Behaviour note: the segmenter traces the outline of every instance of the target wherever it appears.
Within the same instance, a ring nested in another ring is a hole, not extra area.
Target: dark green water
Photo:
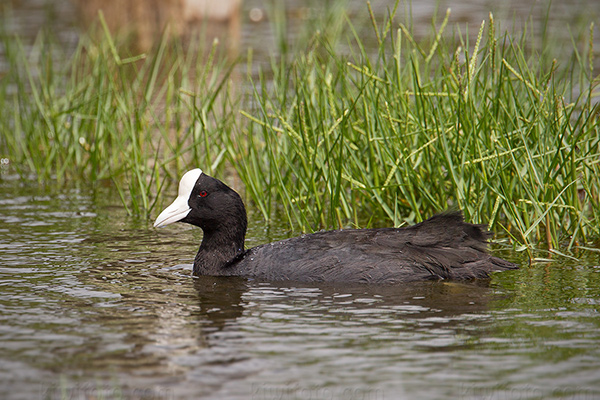
[[[157,231],[147,222],[128,218],[114,196],[102,189],[68,189],[22,183],[6,173],[0,179],[0,399],[189,399],[193,398],[246,399],[543,399],[551,398],[588,399],[600,398],[600,262],[596,253],[585,254],[582,261],[539,264],[495,276],[489,284],[427,283],[408,287],[332,286],[304,286],[256,282],[236,279],[192,278],[189,270],[202,233],[179,223]],[[248,245],[254,245],[284,234],[283,230],[268,234],[256,223],[250,227]]]

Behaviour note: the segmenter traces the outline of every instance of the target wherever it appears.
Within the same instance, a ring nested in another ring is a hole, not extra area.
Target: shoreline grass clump
[[[593,39],[590,28],[590,54],[577,54],[570,60],[540,62],[540,51],[528,35],[516,38],[507,33],[499,35],[493,16],[482,23],[474,43],[458,33],[446,35],[448,13],[429,47],[421,47],[404,25],[394,30],[393,15],[381,27],[374,23],[376,43],[369,48],[358,35],[351,37],[350,54],[340,55],[329,38],[315,35],[306,51],[273,75],[290,91],[265,90],[266,82],[257,82],[255,112],[242,112],[251,122],[242,136],[250,156],[234,160],[252,198],[268,218],[271,204],[282,204],[290,224],[309,230],[332,227],[378,225],[383,221],[416,222],[448,208],[462,209],[469,220],[489,223],[493,229],[511,237],[514,243],[534,248],[540,241],[553,250],[566,243],[570,247],[599,235],[598,218],[600,141],[591,46]],[[580,94],[575,93],[574,81],[579,83]],[[349,32],[355,31],[348,20]]]
[[[236,175],[244,182],[246,196],[267,221],[282,212],[292,230],[312,231],[325,228],[397,225],[417,221],[449,208],[462,209],[469,220],[489,224],[493,230],[524,248],[570,249],[599,237],[600,141],[592,25],[584,47],[573,46],[571,58],[552,59],[551,40],[536,41],[531,33],[503,33],[491,14],[473,37],[452,26],[449,13],[434,26],[428,40],[419,40],[394,15],[399,2],[384,21],[378,22],[368,6],[366,16],[373,29],[369,38],[356,28],[344,12],[323,13],[304,42],[291,47],[283,36],[274,40],[280,47],[258,73],[249,51],[247,77],[239,74],[244,65],[227,64],[214,46],[209,52],[196,52],[171,43],[166,37],[148,54],[124,58],[125,49],[108,34],[83,36],[75,54],[58,62],[55,49],[41,37],[28,55],[15,41],[5,40],[11,72],[0,81],[0,128],[4,133],[0,147],[24,177],[33,172],[38,179],[112,181],[131,214],[148,214],[166,182],[175,182],[186,168],[201,166],[208,173]],[[273,31],[285,36],[285,26],[274,27]],[[275,24],[286,24],[283,18],[274,18]]]

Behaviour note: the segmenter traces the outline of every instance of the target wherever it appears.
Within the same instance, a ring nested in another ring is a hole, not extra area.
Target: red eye
[[[206,197],[208,194],[208,192],[203,190],[199,192],[199,197]]]

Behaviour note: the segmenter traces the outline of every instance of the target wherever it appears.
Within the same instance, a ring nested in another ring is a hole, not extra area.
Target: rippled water
[[[225,278],[191,278],[189,269],[202,234],[198,230],[179,224],[155,231],[149,222],[127,218],[116,197],[101,188],[95,190],[51,187],[22,183],[5,174],[0,181],[0,390],[2,399],[181,399],[202,398],[235,399],[445,399],[525,399],[558,398],[591,399],[600,397],[600,339],[600,261],[591,253],[583,262],[539,264],[495,276],[491,282],[469,283],[427,283],[401,287],[278,284]],[[249,246],[270,240],[261,226],[252,224],[249,234]]]

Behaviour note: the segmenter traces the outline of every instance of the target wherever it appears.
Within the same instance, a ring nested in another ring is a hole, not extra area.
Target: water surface
[[[599,397],[600,341],[600,261],[592,252],[581,262],[557,262],[528,266],[495,276],[490,282],[462,283],[425,283],[402,287],[285,284],[222,278],[191,278],[189,269],[202,233],[180,223],[157,231],[149,221],[128,218],[115,195],[104,189],[57,187],[23,183],[6,173],[0,180],[0,386],[3,399],[93,399],[179,399],[198,398],[233,399],[446,399],[524,399],[559,398],[590,399]],[[266,232],[257,220],[249,230],[249,246],[286,235],[284,229]]]
[[[575,42],[580,52],[589,45],[589,25],[595,22],[594,39],[596,46],[600,40],[597,21],[600,17],[600,3],[596,0],[502,0],[400,0],[394,22],[408,24],[418,39],[431,36],[434,20],[438,30],[447,9],[452,10],[446,33],[459,32],[474,42],[483,20],[489,25],[489,15],[493,13],[498,32],[509,31],[518,39],[524,31],[540,39],[542,34],[547,34],[546,40],[552,42],[553,56],[560,61],[569,57]],[[235,46],[243,58],[250,47],[253,51],[253,59],[256,64],[268,66],[273,50],[278,48],[277,43],[279,39],[273,30],[274,6],[283,8],[286,19],[286,38],[293,44],[298,36],[312,35],[317,30],[324,29],[323,23],[327,24],[327,14],[346,12],[364,42],[369,46],[377,47],[365,0],[302,0],[279,0],[275,2],[260,0],[243,0],[240,12],[240,33],[233,38],[228,34],[221,35],[222,40],[236,40]],[[0,7],[0,34],[18,35],[26,48],[32,45],[40,32],[50,33],[61,43],[67,54],[75,50],[80,34],[87,29],[74,1],[68,0],[14,0]],[[394,6],[395,0],[370,0],[371,7],[378,23],[382,23]],[[0,73],[5,72],[5,50],[0,42]],[[261,17],[256,19],[252,16],[258,9]],[[163,29],[158,29],[153,36],[158,38]],[[600,68],[600,60],[596,57],[595,68]],[[106,2],[105,8],[112,3]],[[243,74],[247,66],[243,65]]]

